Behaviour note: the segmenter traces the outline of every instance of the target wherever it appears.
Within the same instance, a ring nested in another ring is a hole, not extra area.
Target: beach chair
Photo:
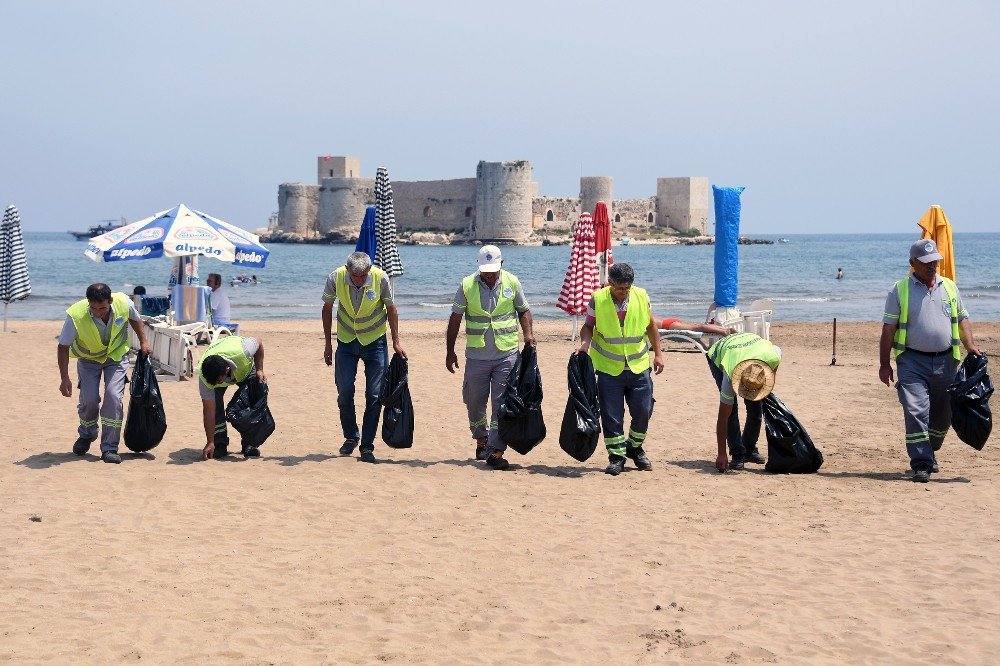
[[[754,333],[769,341],[771,318],[774,313],[774,302],[770,299],[759,299],[752,302],[745,312],[736,307],[719,307],[713,302],[706,315],[706,323],[714,323],[721,326],[732,327],[738,332],[749,332]],[[715,336],[706,336],[706,346],[710,346],[719,337]]]
[[[145,334],[152,349],[149,359],[159,380],[179,381],[194,375],[194,350],[197,346],[194,338],[181,327],[172,326],[162,318],[142,317]],[[129,333],[131,350],[136,353],[139,349],[139,340],[130,328]]]
[[[684,330],[678,330],[658,329],[661,346],[664,341],[692,345],[696,350],[683,350],[686,351],[694,351],[703,352],[708,348],[704,341],[706,337],[703,333],[694,331]]]

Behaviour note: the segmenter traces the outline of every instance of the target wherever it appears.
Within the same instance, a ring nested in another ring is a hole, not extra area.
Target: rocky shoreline
[[[421,231],[414,231],[403,229],[398,232],[398,244],[418,246],[483,245],[484,241],[471,238],[464,233]],[[350,245],[356,243],[356,235],[339,232],[331,232],[322,236],[312,237],[304,237],[298,234],[283,232],[265,232],[260,235],[263,243],[314,244],[345,244]],[[714,236],[684,236],[672,234],[667,236],[639,235],[626,237],[631,245],[680,245],[684,246],[701,245],[714,245],[715,241]],[[534,246],[556,246],[572,244],[572,234],[539,234],[535,233],[525,240],[520,242],[504,241],[490,241],[499,245]],[[758,239],[741,236],[738,241],[740,245],[774,245],[774,240]],[[615,242],[616,247],[622,243]]]

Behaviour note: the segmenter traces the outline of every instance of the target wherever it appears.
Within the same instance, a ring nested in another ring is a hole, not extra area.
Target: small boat
[[[87,240],[103,234],[125,225],[126,223],[125,218],[116,219],[101,220],[99,224],[91,226],[87,231],[68,231],[78,240]]]
[[[777,238],[777,242],[782,243],[788,243],[790,242],[789,239],[781,237],[783,238]]]

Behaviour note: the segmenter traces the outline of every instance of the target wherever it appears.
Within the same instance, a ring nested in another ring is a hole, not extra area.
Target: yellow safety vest
[[[342,266],[336,270],[336,289],[338,301],[337,326],[337,336],[338,342],[348,343],[358,339],[362,345],[367,345],[378,339],[383,338],[386,333],[387,309],[381,301],[381,288],[383,271],[376,267],[372,267],[369,274],[371,283],[364,291],[360,307],[355,312],[350,294],[348,269]]]
[[[254,365],[253,359],[245,354],[242,344],[244,337],[231,335],[220,339],[209,346],[199,361],[197,369],[198,375],[202,383],[207,387],[211,389],[230,386],[244,381],[249,375]],[[210,384],[202,372],[202,365],[205,359],[212,355],[219,355],[235,363],[236,367],[233,381],[227,381],[217,384]]]
[[[715,366],[723,370],[727,376],[732,377],[733,370],[741,362],[752,359],[764,362],[774,370],[777,370],[780,360],[773,344],[757,335],[752,333],[739,333],[724,337],[712,345],[707,352],[709,358]]]
[[[893,345],[893,358],[897,357],[904,352],[907,334],[910,278],[908,277],[897,282],[896,286],[900,307],[899,319]],[[950,302],[950,311],[952,337],[951,344],[952,354],[955,359],[961,361],[960,338],[958,322],[958,298],[957,289],[953,281],[948,278],[940,278]]]
[[[649,355],[651,348],[648,342],[647,329],[652,319],[646,290],[632,286],[624,322],[619,321],[616,306],[612,299],[610,286],[600,289],[593,293],[596,323],[589,353],[596,371],[613,376],[621,375],[627,365],[631,372],[639,375],[650,367]]]
[[[495,344],[500,351],[514,350],[519,345],[518,325],[518,317],[513,303],[519,286],[517,277],[501,269],[499,278],[500,284],[500,294],[493,312],[487,312],[482,306],[479,287],[475,273],[463,279],[462,286],[466,298],[467,306],[465,317],[467,348],[485,348],[485,333],[489,327],[493,331]]]
[[[109,359],[118,362],[128,353],[130,346],[127,330],[129,319],[129,300],[125,293],[112,293],[110,318],[108,323],[109,329],[108,344],[103,342],[99,331],[92,317],[87,299],[80,300],[66,310],[67,315],[71,318],[76,329],[76,338],[70,346],[69,352],[72,357],[103,363]]]

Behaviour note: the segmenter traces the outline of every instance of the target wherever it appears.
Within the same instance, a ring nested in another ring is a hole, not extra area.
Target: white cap
[[[489,273],[501,271],[501,266],[502,258],[500,249],[493,245],[486,245],[480,248],[477,259],[477,264],[480,272],[485,272]]]

